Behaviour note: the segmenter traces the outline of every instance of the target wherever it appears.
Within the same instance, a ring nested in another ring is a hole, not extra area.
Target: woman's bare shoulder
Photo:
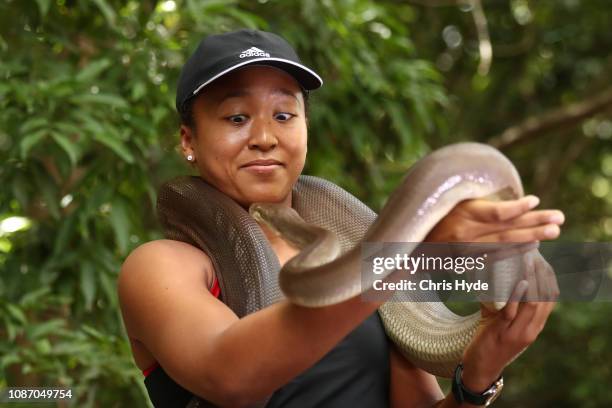
[[[209,256],[199,249],[189,244],[175,240],[161,239],[145,243],[133,250],[125,260],[121,269],[118,282],[120,291],[122,287],[129,286],[153,279],[160,281],[168,279],[195,280],[199,282],[205,282],[209,289],[212,285],[214,276],[212,263]]]
[[[131,252],[124,262],[124,266],[135,262],[148,264],[149,263],[158,262],[161,258],[170,261],[174,260],[179,261],[183,264],[185,262],[204,262],[211,263],[210,258],[206,253],[192,245],[179,241],[167,239],[161,239],[144,243]]]

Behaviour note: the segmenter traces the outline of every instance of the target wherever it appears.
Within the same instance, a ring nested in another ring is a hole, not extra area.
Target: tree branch
[[[563,154],[556,157],[548,162],[548,166],[545,172],[545,177],[541,177],[541,179],[536,181],[536,187],[535,192],[540,198],[542,203],[540,208],[547,208],[554,205],[554,196],[558,190],[561,177],[566,174],[566,170],[575,163],[580,156],[592,143],[594,139],[582,136],[573,141],[566,149]]]
[[[612,106],[612,88],[609,88],[603,92],[587,99],[549,111],[541,115],[529,117],[520,124],[508,128],[499,135],[490,139],[488,143],[499,149],[504,149],[528,141],[532,138],[538,137],[547,132],[566,126],[573,126],[585,119]]]
[[[438,7],[459,6],[463,5],[470,6],[470,10],[476,29],[479,47],[479,53],[480,59],[478,69],[478,74],[484,76],[488,74],[492,62],[493,52],[486,16],[482,4],[481,0],[409,0],[408,3],[414,5],[428,7]]]
[[[479,60],[478,73],[482,76],[486,76],[488,73],[492,62],[493,52],[489,33],[487,20],[482,5],[481,0],[472,0],[468,2],[472,7],[472,15],[477,32],[479,46],[480,62]]]

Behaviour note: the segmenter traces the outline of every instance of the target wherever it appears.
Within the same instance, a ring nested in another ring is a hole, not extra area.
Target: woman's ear
[[[193,133],[193,129],[185,124],[181,124],[180,131],[181,149],[184,157],[187,158],[188,156],[195,157],[194,151],[195,151],[193,144],[195,139],[195,135]]]

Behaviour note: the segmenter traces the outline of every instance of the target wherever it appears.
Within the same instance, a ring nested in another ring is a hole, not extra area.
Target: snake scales
[[[264,204],[251,206],[252,216],[235,202],[197,177],[182,177],[167,183],[159,190],[158,215],[168,238],[187,242],[200,248],[211,257],[221,288],[223,302],[241,317],[265,307],[285,297],[296,303],[309,306],[321,306],[340,302],[362,292],[360,242],[421,242],[432,228],[458,203],[466,199],[486,197],[496,199],[516,198],[524,195],[518,172],[507,158],[490,146],[474,143],[459,143],[439,149],[417,162],[391,196],[378,216],[356,198],[332,183],[311,176],[300,176],[292,192],[293,211]],[[449,376],[479,326],[480,313],[460,317],[450,311],[442,302],[404,301],[387,302],[379,310],[388,335],[414,364],[436,375]],[[254,217],[278,230],[303,250],[281,268],[276,257]],[[511,270],[503,289],[508,295],[517,278]],[[308,229],[308,225],[334,231],[334,236],[316,229]]]

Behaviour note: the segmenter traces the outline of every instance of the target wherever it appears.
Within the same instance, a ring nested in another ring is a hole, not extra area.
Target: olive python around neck
[[[202,249],[212,260],[221,289],[222,301],[240,317],[255,312],[284,298],[306,306],[322,306],[341,302],[364,291],[361,273],[361,243],[422,242],[435,225],[463,200],[478,198],[518,198],[524,194],[518,173],[510,161],[493,147],[477,143],[459,143],[436,150],[415,164],[388,200],[378,216],[360,201],[333,183],[312,176],[300,176],[292,191],[292,207],[305,222],[335,232],[341,249],[335,259],[316,262],[316,249],[311,244],[280,269],[278,260],[254,217],[230,198],[196,177],[182,177],[167,183],[159,190],[158,214],[167,238],[187,242]],[[435,375],[449,377],[476,331],[480,321],[480,313],[458,317],[440,301],[387,302],[379,310],[389,337],[397,344],[400,351],[416,365]],[[267,204],[251,212],[260,219],[275,218],[275,214],[265,214]],[[506,291],[508,295],[519,277],[510,275]],[[308,268],[308,273],[294,273]]]

